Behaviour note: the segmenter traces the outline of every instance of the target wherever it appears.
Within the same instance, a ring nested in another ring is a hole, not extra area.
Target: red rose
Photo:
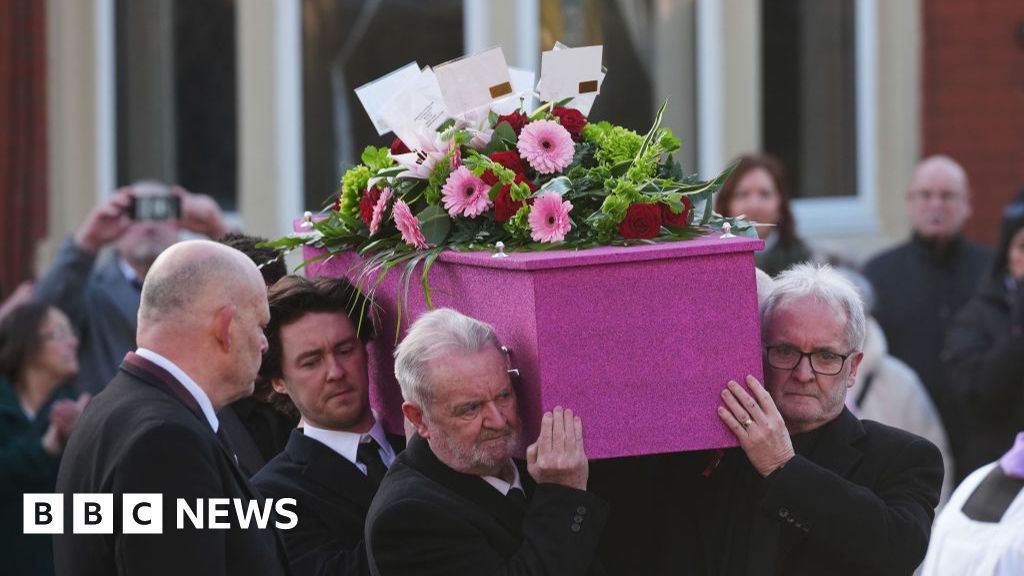
[[[512,170],[518,175],[526,175],[526,167],[519,155],[516,151],[502,151],[493,153],[488,156],[492,161],[508,169]]]
[[[508,123],[514,131],[517,136],[519,135],[522,129],[529,121],[528,116],[522,112],[515,112],[511,114],[499,116],[495,125],[496,126],[502,122],[508,122]]]
[[[482,174],[480,178],[489,186],[493,186],[498,183],[499,179],[492,170],[488,169]]]
[[[587,123],[586,119],[581,112],[575,109],[562,107],[556,107],[552,109],[551,114],[558,118],[560,123],[570,134],[575,142],[579,142],[583,140],[583,130]]]
[[[657,203],[636,203],[628,207],[626,216],[619,228],[620,233],[624,239],[643,239],[654,238],[659,234],[662,223],[661,210]]]
[[[411,151],[404,143],[401,139],[395,137],[392,142],[390,146],[390,154],[395,155],[403,154],[411,152]]]
[[[360,200],[359,206],[361,219],[369,227],[372,217],[374,208],[381,194],[381,192],[375,185],[364,192]]]
[[[692,209],[692,203],[687,197],[683,196],[681,200],[684,205],[684,209],[678,214],[672,212],[671,208],[666,204],[660,204],[661,210],[661,214],[664,224],[669,226],[684,227],[689,225],[689,216]]]
[[[518,202],[513,201],[510,192],[511,185],[504,185],[495,200],[495,220],[498,222],[505,222],[512,218],[524,204],[522,201]],[[534,193],[537,189],[534,183],[528,180],[524,176],[516,175],[515,184],[526,183]]]

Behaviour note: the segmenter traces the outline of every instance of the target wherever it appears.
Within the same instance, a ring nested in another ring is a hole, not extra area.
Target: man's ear
[[[221,347],[223,351],[227,352],[231,350],[232,343],[230,329],[237,309],[235,305],[231,304],[223,307],[216,313],[214,324],[214,334],[215,338]]]
[[[272,378],[271,383],[272,389],[279,394],[288,395],[288,391],[284,385],[284,380],[281,378]]]
[[[418,434],[425,439],[429,438],[429,429],[426,425],[422,408],[416,404],[409,402],[402,403],[402,411],[408,422],[410,422]]]
[[[864,353],[862,352],[858,352],[850,359],[851,367],[847,385],[847,388],[851,388],[854,384],[856,380],[857,370],[858,372],[859,365],[863,359]]]

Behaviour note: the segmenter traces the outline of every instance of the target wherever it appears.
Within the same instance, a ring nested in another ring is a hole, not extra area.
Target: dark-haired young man
[[[268,463],[252,480],[265,497],[297,499],[298,526],[284,534],[292,570],[296,576],[320,574],[369,574],[363,537],[366,512],[384,474],[405,440],[387,435],[369,406],[366,342],[373,335],[370,320],[357,314],[367,308],[357,304],[362,295],[346,280],[320,278],[312,281],[298,276],[286,276],[269,290],[271,319],[266,331],[270,348],[264,357],[260,375],[270,381],[278,396],[275,401],[288,401],[300,415],[300,428],[293,431],[285,451]]]

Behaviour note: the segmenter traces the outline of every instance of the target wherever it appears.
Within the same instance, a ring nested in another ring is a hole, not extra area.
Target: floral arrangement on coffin
[[[355,250],[362,258],[359,283],[370,292],[394,267],[401,267],[401,280],[406,287],[417,264],[424,263],[422,281],[428,305],[431,297],[426,274],[442,250],[495,250],[500,242],[507,252],[582,248],[686,240],[727,225],[736,234],[754,235],[752,224],[742,219],[724,218],[711,210],[711,198],[731,172],[731,166],[711,182],[685,176],[672,154],[680,148],[680,140],[660,124],[667,102],[661,105],[652,127],[645,135],[605,122],[590,123],[581,112],[562,103],[544,105],[530,113],[521,110],[502,116],[490,111],[484,118],[448,120],[435,133],[410,143],[395,139],[389,148],[367,146],[358,165],[342,176],[342,189],[332,207],[320,219],[305,215],[308,232],[293,234],[270,244],[285,251],[307,244],[327,249],[321,259],[337,252]]]

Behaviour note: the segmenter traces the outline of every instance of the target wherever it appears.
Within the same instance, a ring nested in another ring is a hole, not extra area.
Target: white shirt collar
[[[508,465],[513,469],[513,481],[510,483],[496,476],[482,476],[483,480],[500,492],[503,496],[507,496],[509,491],[514,488],[518,489],[524,492],[518,468],[513,461],[509,460]]]
[[[219,430],[219,422],[211,402],[206,394],[198,384],[174,363],[161,355],[151,350],[141,347],[136,350],[136,354],[152,362],[170,373],[195,399],[214,432]]]
[[[129,282],[130,283],[137,281],[141,283],[141,279],[135,269],[123,258],[118,255],[116,258],[120,271]]]
[[[376,413],[373,412],[374,424],[367,433],[358,433],[318,428],[303,420],[302,425],[303,433],[308,437],[322,443],[353,464],[365,474],[366,470],[365,466],[357,460],[358,447],[360,443],[367,442],[371,436],[380,447],[381,456],[385,466],[390,467],[396,456]]]

